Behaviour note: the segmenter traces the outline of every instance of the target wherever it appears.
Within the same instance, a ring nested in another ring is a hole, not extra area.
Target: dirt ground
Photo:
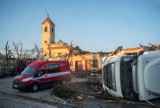
[[[156,104],[160,102],[159,100],[154,101],[154,106],[146,102],[141,102],[137,100],[129,100],[125,99],[115,98],[111,96],[105,91],[103,89],[100,83],[101,83],[98,78],[93,77],[91,78],[73,78],[73,80],[68,84],[67,85],[72,92],[73,90],[73,96],[69,99],[64,99],[70,103],[74,104],[76,108],[88,108],[92,107],[93,108],[104,108],[108,107],[119,108],[129,108],[127,107],[134,108],[146,108],[159,107],[159,104]]]

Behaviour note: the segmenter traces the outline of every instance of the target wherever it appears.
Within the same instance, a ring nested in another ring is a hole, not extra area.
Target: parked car
[[[39,62],[34,62],[32,63],[28,66],[25,69],[20,75],[18,75],[14,78],[12,87],[15,89],[21,90],[24,89],[30,89],[34,92],[39,90],[41,88],[47,87],[55,84],[61,82],[61,83],[65,83],[71,80],[70,70],[70,66],[68,62],[69,61],[37,61]]]

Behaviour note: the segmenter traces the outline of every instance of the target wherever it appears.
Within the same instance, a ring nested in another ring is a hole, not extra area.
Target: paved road
[[[7,97],[12,96],[11,100],[7,99],[9,98],[3,100],[4,96],[3,98],[0,98],[0,102],[2,103],[6,103],[3,101],[9,101],[12,103],[13,102],[14,102],[14,101],[15,100],[11,101],[13,98],[13,96],[22,97],[20,98],[27,99],[28,101],[31,100],[37,100],[35,101],[39,102],[37,101],[51,104],[55,104],[63,108],[63,107],[66,108],[71,108],[72,106],[62,99],[61,99],[57,97],[51,96],[49,93],[51,89],[51,88],[44,89],[37,92],[36,92],[20,91],[12,88],[12,82],[14,78],[15,77],[8,77],[0,79],[0,94],[7,95]],[[18,101],[19,100],[15,101],[16,102],[20,102]],[[18,103],[16,104],[20,104],[22,103]],[[15,108],[17,108],[17,107],[12,107]],[[9,107],[9,108],[13,108],[11,107]],[[18,107],[19,108],[20,108],[22,107]]]
[[[58,108],[57,106],[51,105],[44,103],[39,102],[31,100],[29,100],[22,98],[18,96],[16,96],[5,94],[0,93],[0,108]]]
[[[42,91],[37,92],[33,93],[35,92],[23,92],[25,91],[22,92],[12,88],[12,82],[14,77],[5,77],[7,78],[0,79],[0,91],[7,93],[16,94],[20,94],[20,95],[32,97],[37,98],[43,98],[47,97],[51,98],[50,94],[49,93],[50,89],[40,90]]]
[[[52,96],[49,93],[51,88],[38,91],[39,92],[21,92],[17,90],[13,89],[12,90],[12,85],[13,77],[7,77],[9,78],[0,79],[0,108],[19,108],[23,107],[23,108],[33,108],[31,107],[38,108],[50,108],[51,106],[54,108],[56,107],[61,108],[73,108],[73,105],[68,103],[62,99]],[[139,104],[121,103],[107,103],[102,99],[94,98],[90,98],[86,95],[83,99],[73,103],[79,108],[90,108],[88,107],[97,108],[104,108],[108,107],[119,108],[129,108],[127,107],[134,108],[134,107],[141,108],[152,108],[151,106]],[[85,81],[85,79],[75,79],[71,82],[78,82]],[[156,105],[160,106],[160,100],[156,100],[158,101],[150,101],[152,102]],[[22,106],[24,105],[24,107]],[[41,103],[42,102],[44,103]]]

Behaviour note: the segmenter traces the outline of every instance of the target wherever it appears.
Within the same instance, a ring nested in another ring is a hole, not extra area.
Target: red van
[[[71,80],[70,69],[70,67],[68,61],[37,61],[39,62],[34,62],[27,66],[23,72],[19,75],[18,75],[14,78],[12,87],[15,89],[21,90],[24,89],[30,89],[34,92],[39,90],[39,88],[42,88],[50,86],[58,82],[65,83]]]

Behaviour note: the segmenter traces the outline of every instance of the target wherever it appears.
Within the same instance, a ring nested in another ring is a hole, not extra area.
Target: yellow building
[[[89,52],[81,50],[79,46],[73,47],[73,46],[66,43],[60,40],[59,42],[55,42],[55,25],[48,16],[42,23],[42,55],[43,59],[52,60],[68,60],[70,64],[72,72],[73,71],[83,71],[100,70],[101,68],[101,53],[97,53]]]
[[[142,47],[138,47],[136,48],[131,48],[123,49],[122,53],[123,51],[123,54],[131,55],[135,54],[139,54],[145,51],[144,50]]]

